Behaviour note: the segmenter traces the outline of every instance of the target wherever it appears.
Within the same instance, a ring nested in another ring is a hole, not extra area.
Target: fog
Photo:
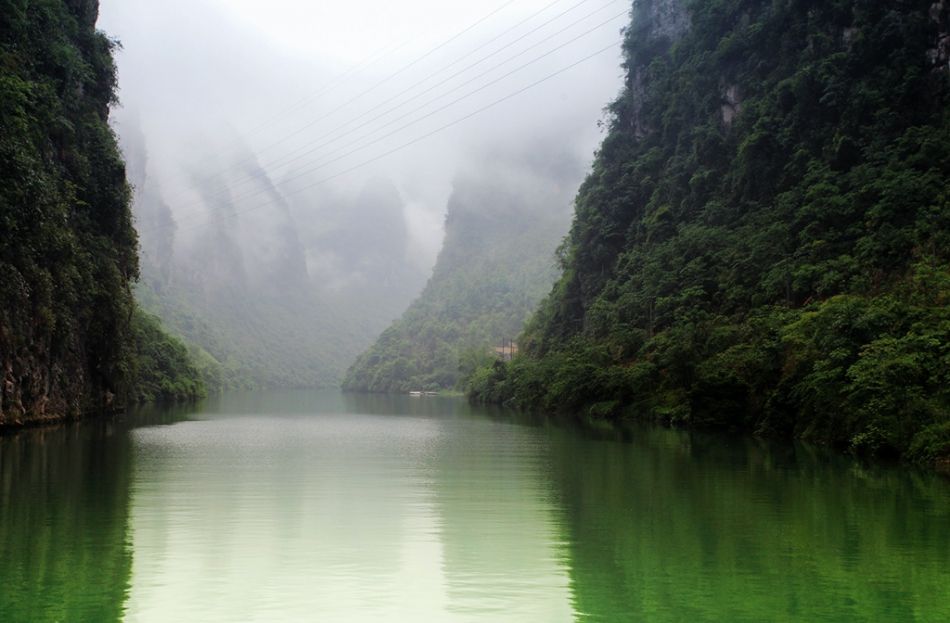
[[[99,27],[122,44],[117,53],[120,102],[112,113],[136,192],[134,209],[142,245],[145,278],[160,289],[188,282],[179,298],[209,300],[222,288],[245,295],[270,290],[274,298],[290,287],[316,290],[327,317],[341,311],[338,295],[360,300],[373,311],[351,335],[363,343],[400,313],[425,283],[442,243],[446,205],[456,177],[496,158],[520,167],[509,154],[530,154],[532,146],[557,153],[543,157],[574,164],[553,169],[547,182],[526,162],[526,184],[578,185],[600,138],[598,119],[621,85],[619,33],[630,17],[628,0],[519,0],[482,3],[437,0],[328,2],[227,0],[102,0]],[[570,212],[569,201],[550,209]]]

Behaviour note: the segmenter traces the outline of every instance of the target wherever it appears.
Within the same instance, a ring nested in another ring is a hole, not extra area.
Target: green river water
[[[505,412],[471,409],[461,399],[347,396],[332,392],[232,394],[195,408],[147,411],[122,418],[0,437],[0,622],[236,621],[950,621],[950,482],[940,476],[897,467],[867,465],[802,446],[650,428],[580,428]]]

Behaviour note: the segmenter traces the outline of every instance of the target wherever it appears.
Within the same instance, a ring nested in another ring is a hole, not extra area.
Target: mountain
[[[129,207],[130,194],[124,165],[108,122],[110,107],[115,101],[116,78],[112,54],[115,43],[95,29],[99,3],[93,0],[47,0],[40,2],[0,1],[0,375],[0,425],[74,418],[91,411],[109,408],[146,398],[193,396],[203,391],[174,342],[155,324],[136,312],[131,286],[138,273],[137,240]]]
[[[950,456],[950,6],[947,2],[847,0],[638,0],[625,39],[625,88],[610,106],[609,129],[589,175],[579,190],[573,224],[564,250],[561,277],[528,324],[521,339],[522,355],[510,364],[482,368],[471,381],[471,399],[604,417],[637,417],[690,426],[739,429],[824,442],[871,454],[902,454],[925,461]]]
[[[573,159],[543,145],[536,145],[534,153],[485,156],[479,166],[470,166],[456,177],[447,208],[444,243],[428,284],[406,312],[381,335],[374,345],[355,362],[345,376],[343,388],[351,391],[392,392],[454,389],[463,375],[493,357],[493,349],[510,343],[555,278],[554,251],[568,227],[571,184],[577,178],[580,168]]]
[[[133,206],[142,241],[142,280],[135,292],[140,304],[186,342],[210,389],[258,387],[314,387],[338,385],[346,366],[423,286],[424,275],[407,260],[409,236],[404,223],[402,199],[397,188],[386,180],[374,180],[354,196],[336,196],[328,191],[304,197],[270,175],[230,126],[192,129],[204,147],[184,163],[177,142],[170,153],[160,132],[142,128],[134,112],[126,110],[117,124],[135,192]]]

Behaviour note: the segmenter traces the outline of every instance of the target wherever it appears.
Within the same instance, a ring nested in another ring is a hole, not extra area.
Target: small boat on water
[[[426,395],[421,391],[410,391],[409,394],[410,396],[419,397]]]

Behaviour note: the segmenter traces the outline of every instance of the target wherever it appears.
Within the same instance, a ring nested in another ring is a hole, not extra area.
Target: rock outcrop
[[[90,411],[109,407],[127,390],[132,368],[127,338],[133,307],[130,285],[138,271],[135,233],[132,224],[124,165],[108,123],[109,106],[114,102],[115,76],[110,40],[95,29],[99,5],[96,0],[62,0],[28,4],[28,10],[5,10],[0,17],[0,380],[0,426],[73,418]]]

